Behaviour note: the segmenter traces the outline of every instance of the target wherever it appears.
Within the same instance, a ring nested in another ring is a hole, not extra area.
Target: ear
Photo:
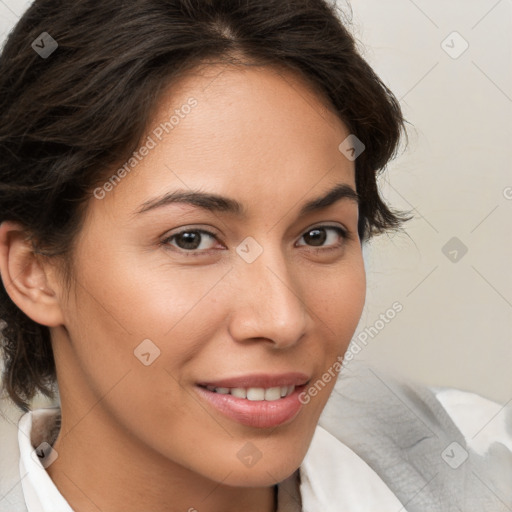
[[[5,221],[0,224],[0,272],[4,287],[13,302],[30,318],[39,324],[51,327],[55,327],[63,324],[63,317],[58,298],[60,294],[56,293],[58,289],[53,274],[48,263],[43,263],[41,258],[37,256],[23,226],[16,222],[10,221]]]

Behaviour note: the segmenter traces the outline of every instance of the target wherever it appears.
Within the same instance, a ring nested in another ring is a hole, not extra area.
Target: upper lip
[[[236,377],[227,378],[216,380],[199,382],[198,385],[204,387],[210,386],[220,388],[256,388],[254,387],[265,388],[291,386],[301,386],[307,383],[309,379],[306,374],[298,372],[290,372],[279,374],[252,374]]]

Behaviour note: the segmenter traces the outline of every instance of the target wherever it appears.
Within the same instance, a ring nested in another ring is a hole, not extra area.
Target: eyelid
[[[304,230],[303,229],[302,234],[306,233],[315,229],[320,229],[324,228],[327,229],[329,228],[341,231],[345,237],[349,238],[350,236],[350,230],[343,225],[337,224],[313,224],[312,226],[308,227]]]

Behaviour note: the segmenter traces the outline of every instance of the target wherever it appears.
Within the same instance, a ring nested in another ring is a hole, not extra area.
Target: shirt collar
[[[57,407],[50,409],[38,409],[24,414],[19,421],[18,439],[20,450],[20,475],[27,475],[22,481],[22,487],[28,512],[73,512],[72,508],[60,493],[48,474],[42,462],[49,461],[57,454],[51,447],[55,423],[60,411]],[[50,448],[44,444],[49,444]]]

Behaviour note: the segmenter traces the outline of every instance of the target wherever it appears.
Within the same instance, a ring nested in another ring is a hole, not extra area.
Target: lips
[[[197,393],[211,406],[232,420],[247,426],[262,428],[275,427],[292,421],[300,410],[303,404],[298,400],[298,396],[309,380],[306,374],[294,372],[279,375],[259,374],[199,383],[196,387]]]

